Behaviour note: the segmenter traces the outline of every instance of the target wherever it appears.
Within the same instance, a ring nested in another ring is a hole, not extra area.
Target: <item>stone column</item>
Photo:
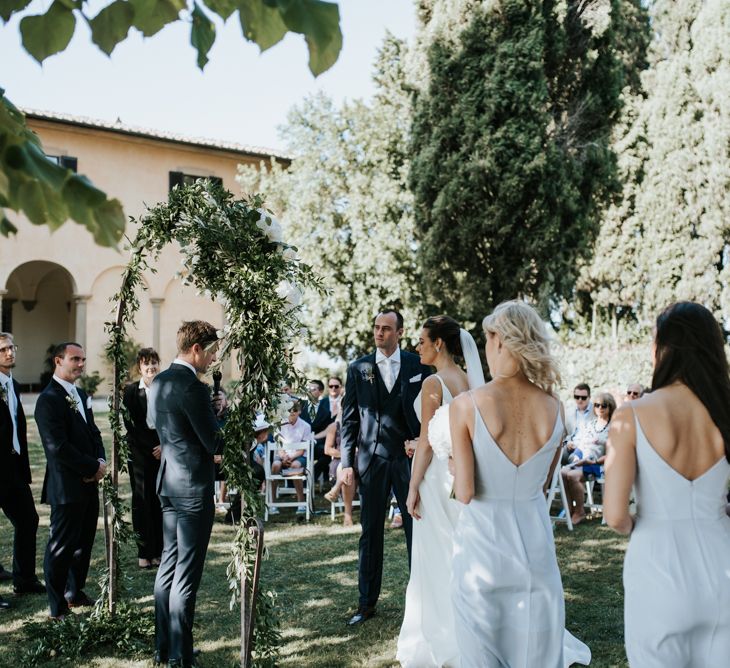
[[[8,291],[4,289],[0,289],[0,331],[4,331],[4,325],[2,319],[2,307],[3,299],[8,293]]]
[[[161,320],[160,315],[161,311],[161,307],[164,302],[164,298],[152,298],[151,296],[150,301],[152,308],[152,346],[160,355],[160,330],[161,326],[160,322]]]
[[[87,302],[91,299],[91,295],[84,295],[74,294],[72,297],[75,307],[75,327],[74,340],[86,350],[87,332]]]

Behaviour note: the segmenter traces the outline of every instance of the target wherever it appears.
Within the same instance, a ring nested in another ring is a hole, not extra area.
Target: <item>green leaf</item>
[[[185,0],[129,0],[134,10],[133,26],[139,30],[145,37],[149,37],[155,34],[159,31],[166,25],[177,20],[179,16],[180,11],[186,7],[187,5]]]
[[[7,237],[11,234],[17,234],[17,227],[5,216],[4,212],[0,211],[0,235]]]
[[[207,55],[215,40],[215,27],[213,23],[201,9],[198,3],[195,1],[192,16],[191,43],[198,52],[197,62],[200,69],[202,70],[208,61]]]
[[[48,57],[66,49],[73,35],[76,21],[72,11],[58,0],[56,0],[45,14],[24,17],[20,23],[20,28],[24,49],[40,63]]]
[[[32,0],[0,0],[0,18],[2,18],[4,22],[7,22],[12,14],[25,8]]]
[[[92,40],[105,54],[110,55],[118,43],[126,38],[134,19],[134,10],[131,4],[125,0],[117,0],[101,10],[89,23],[92,33]]]
[[[280,41],[286,34],[287,28],[282,19],[280,10],[267,4],[262,0],[239,0],[239,16],[243,35],[248,40],[257,44],[263,52]]]
[[[237,0],[205,0],[205,5],[221,17],[225,21],[237,9],[238,5]]]
[[[117,199],[109,200],[105,194],[97,188],[84,176],[74,174],[67,182],[62,192],[65,203],[68,207],[70,217],[87,228],[92,234],[99,245],[114,247],[121,238],[125,227],[125,219],[121,204]]]
[[[309,49],[309,69],[316,76],[327,70],[336,62],[342,47],[342,35],[339,24],[339,9],[337,4],[320,0],[276,0],[285,26],[290,30],[304,35]]]

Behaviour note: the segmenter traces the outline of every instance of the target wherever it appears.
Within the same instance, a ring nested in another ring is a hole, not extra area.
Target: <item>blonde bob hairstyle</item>
[[[485,317],[482,323],[485,334],[497,334],[505,348],[514,355],[518,362],[521,370],[530,381],[548,393],[552,393],[561,380],[560,374],[556,361],[551,355],[549,341],[545,325],[533,308],[522,301],[513,300],[499,304],[491,314]]]

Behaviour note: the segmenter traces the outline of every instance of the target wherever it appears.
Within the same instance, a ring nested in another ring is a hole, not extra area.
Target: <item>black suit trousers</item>
[[[160,466],[159,461],[136,451],[132,451],[129,463],[129,474],[132,491],[132,524],[135,532],[139,535],[138,552],[138,559],[159,559],[162,552],[163,541],[162,532],[162,513],[159,498],[156,491],[156,482]]]
[[[159,495],[162,508],[164,544],[161,562],[157,574],[154,588],[155,608],[156,648],[162,659],[172,660],[182,660],[183,665],[193,664],[193,637],[192,633],[197,592],[201,579],[215,513],[213,494],[202,497],[175,497]]]
[[[382,578],[384,539],[384,527],[390,491],[392,487],[401,510],[410,566],[411,551],[412,519],[407,510],[406,504],[410,479],[410,461],[405,457],[387,459],[374,454],[365,472],[360,474],[359,489],[361,500],[361,509],[360,513],[362,532],[359,543],[359,567],[358,578],[360,606],[372,607],[376,605],[381,590]]]
[[[88,483],[89,488],[83,501],[65,504],[51,505],[51,512],[49,538],[44,559],[44,571],[51,616],[57,616],[68,612],[67,601],[73,601],[85,586],[96,532],[99,512],[99,503],[97,485]]]
[[[13,569],[13,580],[15,586],[22,586],[37,581],[35,570],[36,550],[36,538],[39,519],[29,484],[21,483],[16,485],[0,488],[0,506],[14,528]]]

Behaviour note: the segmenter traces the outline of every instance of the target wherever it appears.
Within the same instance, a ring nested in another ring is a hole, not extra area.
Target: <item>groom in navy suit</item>
[[[383,561],[384,525],[390,490],[394,490],[402,515],[410,563],[412,519],[407,511],[406,502],[410,478],[410,461],[405,452],[404,442],[416,438],[420,431],[420,424],[414,410],[414,401],[421,389],[423,379],[431,373],[429,368],[420,364],[419,356],[399,350],[399,342],[403,332],[403,318],[397,311],[386,309],[377,314],[374,325],[375,352],[356,360],[348,368],[345,394],[342,404],[341,464],[344,484],[353,484],[353,465],[356,447],[360,490],[362,534],[359,543],[359,604],[357,612],[348,621],[348,625],[357,625],[373,616],[381,587]]]

